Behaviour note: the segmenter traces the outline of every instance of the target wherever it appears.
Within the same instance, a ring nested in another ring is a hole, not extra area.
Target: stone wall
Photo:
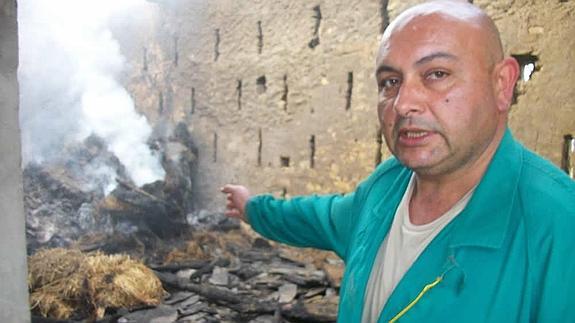
[[[17,82],[18,46],[16,0],[0,0],[0,224],[0,322],[30,322],[28,302],[25,231],[23,205],[19,126],[18,119],[18,86]]]
[[[255,193],[266,192],[289,195],[350,190],[373,169],[379,159],[389,156],[379,137],[376,110],[376,87],[373,75],[379,36],[389,17],[394,18],[401,10],[420,1],[393,1],[340,0],[307,2],[250,0],[246,1],[221,0],[205,1],[157,1],[158,15],[144,28],[124,28],[124,48],[132,65],[127,81],[140,110],[161,129],[177,121],[186,121],[199,149],[199,170],[196,195],[202,207],[222,207],[218,188],[226,182],[246,183]],[[560,165],[563,135],[575,133],[575,103],[569,99],[575,95],[575,89],[571,84],[575,77],[574,56],[575,2],[571,1],[474,1],[492,16],[501,30],[508,54],[517,55],[526,64],[534,60],[536,69],[530,80],[519,84],[517,101],[513,108],[510,124],[516,136],[528,146]]]

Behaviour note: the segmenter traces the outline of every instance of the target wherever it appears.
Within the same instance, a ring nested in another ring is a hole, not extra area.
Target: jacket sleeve
[[[280,242],[299,247],[310,247],[333,251],[345,260],[345,254],[353,229],[353,206],[357,192],[345,195],[332,195],[297,197],[287,200],[275,198],[269,195],[262,195],[251,198],[246,207],[246,212],[249,222],[253,229],[267,238]]]
[[[253,229],[267,238],[294,246],[301,247],[309,247],[333,251],[346,261],[348,249],[361,217],[369,196],[379,200],[380,194],[371,192],[373,187],[377,186],[384,189],[393,182],[398,174],[406,170],[393,157],[378,166],[378,167],[367,179],[360,183],[354,192],[348,194],[317,195],[297,197],[287,200],[275,198],[269,195],[262,195],[251,198],[246,205],[246,216]],[[379,180],[384,176],[388,178],[388,182]]]

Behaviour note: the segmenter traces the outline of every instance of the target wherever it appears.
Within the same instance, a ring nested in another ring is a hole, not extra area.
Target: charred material
[[[106,225],[106,219],[99,216],[95,202],[102,198],[105,192],[111,185],[115,176],[119,178],[127,178],[125,170],[114,155],[108,152],[105,143],[96,136],[90,136],[80,144],[66,147],[60,158],[48,164],[28,164],[23,171],[24,191],[24,203],[26,214],[26,229],[29,253],[41,246],[50,247],[66,246],[85,232],[95,231],[97,227],[105,229]]]
[[[141,189],[122,181],[118,180],[118,185],[114,191],[101,203],[100,210],[110,215],[113,223],[117,226],[123,226],[135,231],[151,231],[159,237],[166,237],[171,234],[175,234],[179,235],[184,223],[176,220],[184,218],[183,211],[179,206],[153,194],[154,193],[163,193],[163,182],[158,181],[152,184],[147,184]]]
[[[93,235],[114,236],[113,240],[117,240],[118,235],[124,235],[136,245],[141,245],[147,248],[155,246],[161,238],[179,236],[186,228],[187,215],[193,211],[193,203],[192,184],[196,166],[197,152],[185,124],[179,124],[169,134],[153,142],[154,147],[161,156],[161,162],[167,174],[163,180],[137,187],[126,174],[126,170],[101,139],[92,135],[82,142],[66,148],[59,159],[48,163],[27,165],[24,171],[24,185],[28,247],[30,255],[39,247],[67,247],[79,239],[89,239]],[[100,242],[89,245],[88,250],[102,249],[116,253],[122,250],[106,250],[112,245]]]
[[[215,232],[196,233],[192,241],[205,241],[202,245],[212,257],[210,262],[201,267],[196,263],[188,261],[193,267],[151,265],[167,291],[172,294],[164,302],[165,306],[170,306],[180,314],[173,322],[327,322],[335,322],[337,311],[339,282],[341,281],[342,268],[341,263],[330,254],[320,253],[303,256],[307,253],[269,243],[259,238],[254,239],[241,231],[231,231],[227,233]],[[216,258],[216,254],[224,254],[227,258]],[[309,257],[315,260],[313,265]]]

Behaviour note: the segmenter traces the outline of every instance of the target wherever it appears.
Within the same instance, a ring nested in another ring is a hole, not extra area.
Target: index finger
[[[233,189],[234,189],[234,185],[230,184],[228,184],[224,185],[224,186],[220,188],[220,191],[224,193],[232,193]]]

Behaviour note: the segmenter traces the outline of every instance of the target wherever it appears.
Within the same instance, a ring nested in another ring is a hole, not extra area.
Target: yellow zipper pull
[[[432,283],[426,285],[414,300],[408,304],[408,305],[389,321],[389,323],[394,323],[412,308],[423,296],[425,294],[431,289],[437,285],[443,280],[443,276],[440,276],[435,279]]]

